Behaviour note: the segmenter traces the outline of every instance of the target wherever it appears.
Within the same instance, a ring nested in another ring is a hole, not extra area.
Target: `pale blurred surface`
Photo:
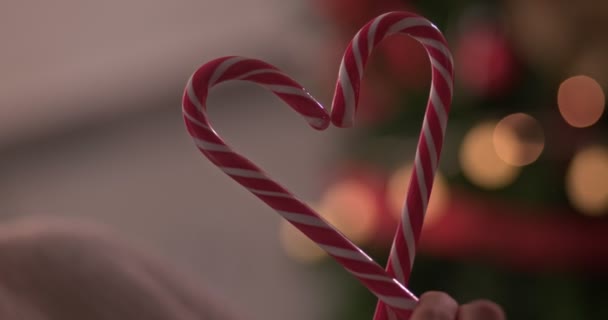
[[[107,224],[197,275],[201,285],[247,319],[317,319],[326,315],[332,290],[310,272],[287,259],[280,250],[277,233],[279,216],[234,183],[199,154],[184,129],[180,111],[181,92],[188,75],[200,64],[217,56],[236,54],[264,59],[285,69],[306,85],[314,82],[314,75],[304,73],[317,59],[314,46],[323,40],[299,19],[299,7],[279,0],[173,1],[114,0],[99,2],[63,0],[59,1],[3,1],[0,5],[0,39],[3,49],[0,68],[0,218],[5,220],[17,216],[41,214],[81,217]],[[322,167],[330,152],[335,134],[315,132],[272,95],[250,85],[229,85],[210,96],[211,119],[228,140],[304,199],[313,201],[320,193]]]
[[[157,103],[158,97],[174,97],[195,67],[210,59],[223,55],[246,55],[269,59],[276,64],[304,70],[317,50],[311,41],[320,41],[319,34],[313,34],[300,9],[305,9],[307,4],[303,1],[301,5],[274,0],[172,1],[113,0],[101,2],[68,0],[24,2],[10,0],[0,3],[0,42],[4,50],[0,62],[0,143],[14,138],[39,134],[48,128],[58,129],[65,126],[65,121],[76,121],[103,116],[128,109],[138,110]]]

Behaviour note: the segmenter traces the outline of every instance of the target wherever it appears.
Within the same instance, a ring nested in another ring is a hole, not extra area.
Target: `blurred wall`
[[[93,2],[70,0],[23,2],[8,0],[0,3],[0,36],[4,52],[0,61],[0,151],[0,220],[32,214],[45,214],[84,218],[110,225],[144,246],[155,250],[196,275],[201,284],[246,319],[318,319],[325,314],[331,291],[322,281],[283,256],[277,238],[278,215],[231,181],[199,154],[186,132],[181,119],[180,104],[183,85],[195,67],[216,56],[236,54],[261,58],[278,65],[307,85],[315,83],[314,74],[304,74],[315,62],[315,46],[323,40],[302,20],[304,3],[273,0],[189,1],[145,1],[141,0]],[[249,155],[304,199],[315,199],[320,193],[322,164],[330,152],[335,134],[315,132],[270,94],[250,85],[228,84],[211,95],[209,105],[214,124],[238,150]]]

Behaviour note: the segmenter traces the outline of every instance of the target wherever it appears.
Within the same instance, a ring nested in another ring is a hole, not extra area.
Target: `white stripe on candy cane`
[[[247,72],[239,76],[234,78],[234,80],[241,80],[254,75],[263,74],[269,73],[282,74],[280,71],[272,69],[257,69],[259,70],[255,70]]]
[[[405,242],[407,246],[409,262],[410,266],[410,271],[414,261],[415,255],[415,245],[416,245],[412,227],[410,218],[409,209],[406,202],[403,208],[402,219],[402,231]],[[402,269],[399,270],[402,272]]]
[[[221,144],[211,143],[198,138],[194,138],[194,139],[196,146],[203,150],[207,151],[226,152],[233,152],[230,148],[225,145]]]
[[[354,116],[356,99],[350,80],[347,68],[344,65],[344,57],[339,72],[339,80],[341,85],[344,102],[344,113],[342,117],[342,121],[344,125],[350,126]]]
[[[432,86],[431,89],[431,95],[430,93],[431,100],[433,107],[437,114],[442,133],[445,134],[446,129],[447,125],[448,116],[446,112],[445,107],[440,99],[434,86]]]
[[[183,115],[191,122],[201,128],[207,130],[211,130],[209,126],[199,121],[191,115],[183,108],[182,109]]]
[[[437,166],[437,155],[432,133],[430,130],[428,124],[427,126],[428,121],[425,120],[423,126],[423,134],[428,147],[431,160],[431,162],[432,170],[436,170]],[[426,114],[425,117],[426,119]]]
[[[360,32],[358,32],[355,36],[352,41],[353,46],[352,47],[353,52],[357,69],[358,74],[361,75],[363,74],[363,68],[361,54],[359,46],[359,36]]]
[[[251,188],[247,188],[249,191],[257,195],[271,196],[275,197],[288,198],[293,198],[293,196],[289,194],[281,192],[268,191],[264,190],[255,189]]]
[[[202,114],[206,114],[205,113],[204,107],[197,96],[193,87],[193,76],[191,76],[187,83],[186,90],[187,96],[192,104],[196,107],[197,111]],[[204,126],[208,129],[209,129],[209,126]]]
[[[359,278],[371,280],[373,280],[385,282],[393,282],[393,279],[385,276],[375,275],[376,274],[371,274],[356,272],[350,269],[346,268],[347,271]]]
[[[390,27],[387,32],[387,36],[393,34],[403,32],[407,32],[408,27],[409,28],[422,26],[431,27],[435,26],[427,20],[423,18],[412,17],[408,17],[401,20],[397,22]]]
[[[216,84],[217,80],[223,75],[228,68],[235,64],[244,60],[245,60],[245,58],[239,57],[232,57],[225,60],[218,65],[211,76],[208,83],[208,87],[211,87]]]
[[[415,171],[418,183],[419,190],[422,203],[422,212],[426,211],[428,199],[429,195],[428,194],[427,183],[425,179],[424,170],[422,166],[420,158],[419,153],[416,153],[414,162],[415,166]]]
[[[293,95],[300,96],[308,98],[311,98],[310,95],[301,88],[291,86],[281,85],[263,85],[267,88],[272,91],[276,93]]]
[[[359,252],[332,246],[323,244],[317,243],[318,245],[331,255],[343,258],[351,259],[352,260],[368,262],[373,261],[367,255],[359,251]]]
[[[453,91],[453,85],[451,79],[451,77],[445,67],[435,59],[433,57],[429,56],[430,61],[432,65],[441,75],[448,86],[448,87],[450,91],[450,95],[452,95]]]
[[[262,173],[258,171],[245,169],[237,168],[224,167],[220,167],[220,169],[229,175],[247,178],[255,178],[260,179],[267,180],[267,177]]]
[[[281,216],[290,221],[302,224],[323,228],[329,229],[328,225],[317,217],[300,213],[291,212],[276,210]]]
[[[391,249],[390,259],[392,263],[392,268],[395,275],[395,276],[400,283],[405,283],[405,279],[399,255],[395,252],[395,250],[394,245]]]

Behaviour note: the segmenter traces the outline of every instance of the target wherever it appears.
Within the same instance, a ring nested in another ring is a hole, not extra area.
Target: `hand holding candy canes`
[[[380,16],[371,21],[359,31],[349,45],[343,58],[332,106],[331,115],[300,85],[273,66],[258,60],[239,57],[225,57],[214,60],[204,65],[196,71],[188,82],[183,99],[183,111],[185,123],[199,150],[228,175],[271,207],[315,242],[379,298],[375,320],[409,319],[418,300],[405,287],[414,260],[416,243],[419,236],[442,146],[452,94],[453,64],[445,39],[437,28],[425,18],[407,12],[392,12]],[[242,80],[257,83],[270,90],[304,118],[314,129],[323,130],[328,126],[330,121],[340,127],[352,126],[357,106],[360,83],[367,60],[376,45],[385,38],[396,33],[404,33],[419,41],[426,48],[432,67],[432,85],[414,161],[414,168],[400,225],[397,231],[386,271],[309,207],[267,176],[264,172],[244,157],[228,147],[210,125],[206,113],[206,98],[211,87],[229,80]]]

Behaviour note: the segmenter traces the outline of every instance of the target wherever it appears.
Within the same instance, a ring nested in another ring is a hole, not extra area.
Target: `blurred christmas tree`
[[[445,290],[462,302],[477,298],[490,298],[504,306],[510,319],[608,319],[608,200],[608,146],[604,91],[608,86],[608,2],[583,0],[578,2],[533,0],[483,1],[315,0],[315,5],[334,31],[338,45],[329,46],[327,66],[337,66],[345,45],[362,25],[380,13],[395,10],[413,11],[431,19],[446,35],[454,56],[456,68],[456,90],[439,171],[431,198],[410,287],[416,293],[432,290]],[[335,172],[317,209],[357,243],[376,254],[377,261],[385,262],[405,193],[410,169],[402,164],[412,159],[430,82],[430,66],[423,48],[409,37],[396,36],[379,45],[366,70],[358,118],[359,128],[345,139],[343,148],[329,170]],[[334,319],[371,319],[376,299],[332,262],[322,265],[343,288],[343,305],[337,308]],[[281,228],[282,242],[289,254],[299,261],[316,261],[324,255],[285,223]],[[334,74],[327,71],[338,68],[323,67],[322,88],[333,88]]]

